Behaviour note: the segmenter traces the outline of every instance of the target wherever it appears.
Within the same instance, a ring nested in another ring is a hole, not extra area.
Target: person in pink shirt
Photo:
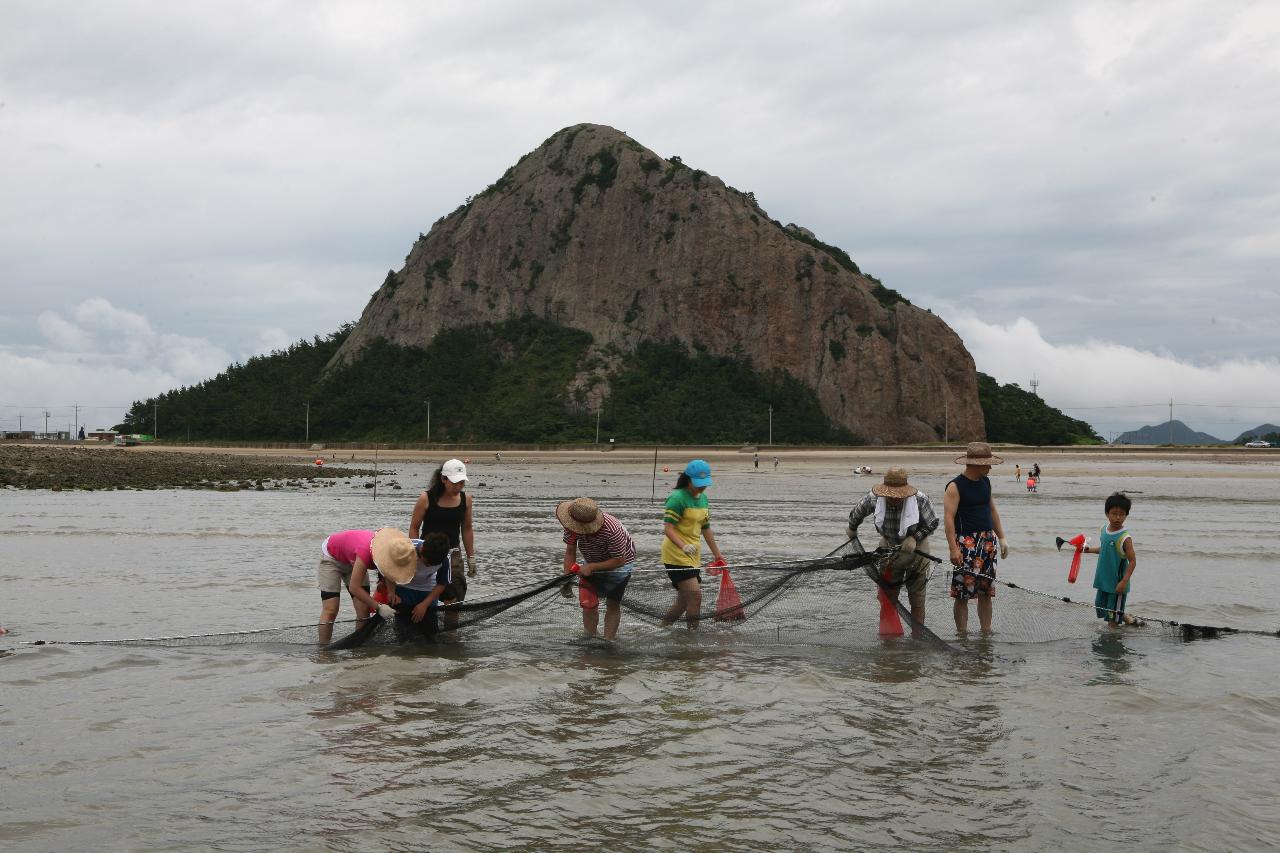
[[[332,637],[333,624],[339,612],[341,591],[348,586],[354,567],[358,564],[363,566],[367,583],[368,571],[375,567],[371,548],[374,532],[369,530],[348,530],[331,534],[322,544],[317,577],[322,603],[319,627],[319,640],[322,645],[328,644]],[[358,619],[363,620],[369,616],[369,606],[352,595],[352,600]],[[364,592],[370,592],[367,585]]]

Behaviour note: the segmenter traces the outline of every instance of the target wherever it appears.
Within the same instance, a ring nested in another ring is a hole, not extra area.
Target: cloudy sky
[[[582,121],[607,124],[755,195],[772,217],[807,226],[917,304],[935,310],[961,334],[982,371],[1025,387],[1034,375],[1042,397],[1109,434],[1169,417],[1225,438],[1264,421],[1280,423],[1280,61],[1280,7],[1266,2],[675,3],[513,2],[8,2],[0,19],[0,427],[66,425],[74,414],[92,426],[114,424],[133,400],[213,376],[228,364],[353,321],[390,268],[398,268],[415,237],[556,130]]]

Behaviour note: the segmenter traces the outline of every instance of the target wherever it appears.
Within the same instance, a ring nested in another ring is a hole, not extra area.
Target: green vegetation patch
[[[981,372],[977,373],[979,401],[985,418],[987,438],[990,442],[1036,445],[1087,445],[1106,443],[1088,423],[1068,417],[1059,410],[1048,405],[1039,397],[1012,384],[1001,385],[993,378]]]

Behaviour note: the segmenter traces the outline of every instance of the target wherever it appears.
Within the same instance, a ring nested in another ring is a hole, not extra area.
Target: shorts
[[[459,549],[454,549],[450,552],[451,572],[451,580],[438,600],[442,603],[456,603],[464,601],[468,586],[465,565]]]
[[[1095,597],[1095,611],[1098,618],[1112,622],[1123,622],[1127,593],[1123,594],[1109,593],[1103,590],[1097,590]]]
[[[691,578],[696,579],[701,586],[701,575],[699,569],[670,564],[664,564],[671,583],[672,587],[678,589],[680,583]]]
[[[328,557],[322,557],[317,568],[317,583],[323,600],[340,596],[341,591],[349,586],[352,573],[352,566],[338,562]],[[364,588],[367,592],[371,589],[367,584]]]
[[[911,608],[923,610],[925,604],[927,584],[930,576],[931,561],[919,554],[930,554],[927,539],[923,542],[918,543],[914,553],[899,553],[890,559],[885,567],[889,574],[887,582],[893,585],[906,587]],[[881,547],[893,545],[883,536],[880,542]]]
[[[583,579],[588,583],[597,596],[616,602],[621,602],[635,563],[631,563],[614,570],[594,572]]]
[[[998,561],[998,539],[994,530],[987,530],[979,533],[959,535],[957,540],[961,554],[961,565],[953,570],[950,591],[950,596],[964,602],[977,596],[995,597],[996,566]]]

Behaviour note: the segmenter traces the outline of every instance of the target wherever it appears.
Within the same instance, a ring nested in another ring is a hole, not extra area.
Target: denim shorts
[[[631,577],[634,563],[630,563],[613,570],[594,572],[586,577],[596,595],[616,602],[620,602],[625,592],[626,587]]]

